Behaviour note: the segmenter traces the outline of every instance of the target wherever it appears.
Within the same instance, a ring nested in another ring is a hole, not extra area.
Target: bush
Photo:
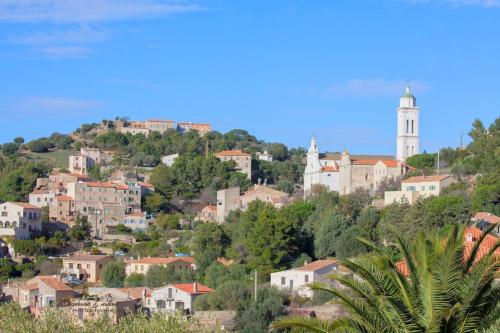
[[[127,276],[124,282],[124,286],[127,287],[141,287],[145,286],[145,278],[144,274],[142,274],[134,272]]]
[[[111,262],[106,264],[103,269],[101,274],[103,283],[105,287],[109,287],[114,288],[123,287],[125,278],[125,266],[123,262]]]

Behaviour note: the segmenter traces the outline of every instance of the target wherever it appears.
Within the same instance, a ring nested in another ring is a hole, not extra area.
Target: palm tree
[[[347,287],[343,290],[336,289],[325,283],[315,283],[310,286],[314,290],[323,290],[336,296],[338,300],[349,312],[350,316],[329,321],[299,317],[285,317],[272,324],[273,329],[292,327],[301,332],[423,332],[475,332],[490,328],[497,324],[500,314],[500,287],[495,281],[500,265],[497,249],[500,245],[499,240],[483,254],[481,245],[493,227],[482,232],[472,247],[466,247],[464,241],[464,228],[454,226],[444,240],[435,236],[427,237],[423,234],[418,235],[414,243],[410,245],[398,235],[397,246],[406,264],[408,274],[404,275],[393,260],[380,248],[365,240],[359,240],[372,248],[373,252],[357,259],[340,261],[353,272],[355,277],[348,277],[334,274],[328,277]]]

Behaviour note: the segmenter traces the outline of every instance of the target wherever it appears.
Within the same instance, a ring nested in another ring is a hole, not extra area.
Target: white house
[[[55,202],[55,194],[54,192],[50,192],[49,190],[42,189],[40,190],[36,190],[32,191],[29,195],[29,203],[40,208],[46,207],[53,206]]]
[[[193,283],[171,284],[152,291],[150,303],[148,302],[150,310],[153,312],[170,312],[181,311],[186,314],[192,314],[194,311],[193,306],[196,298],[202,295],[212,293],[212,289],[204,285],[195,282]]]
[[[41,232],[42,228],[42,210],[38,207],[27,203],[17,202],[7,202],[0,204],[0,236],[14,236],[15,239],[30,239],[30,233]]]
[[[311,263],[307,263],[303,266],[296,268],[279,272],[271,273],[271,285],[283,290],[287,290],[305,297],[313,298],[313,291],[307,287],[308,285],[314,282],[321,282],[334,283],[329,279],[324,276],[339,271],[339,265],[336,259],[326,259],[324,260],[318,260]]]
[[[384,204],[388,205],[395,202],[400,202],[405,199],[412,205],[419,197],[438,196],[443,189],[455,182],[454,178],[450,175],[434,175],[428,176],[422,175],[424,176],[416,176],[403,180],[401,184],[401,191],[386,191],[384,194]]]
[[[270,155],[266,149],[263,153],[259,152],[256,153],[256,155],[257,159],[269,162],[272,162],[273,160],[273,156],[271,154]]]
[[[172,166],[179,155],[180,154],[170,154],[172,155],[167,155],[162,157],[162,163],[170,167]]]

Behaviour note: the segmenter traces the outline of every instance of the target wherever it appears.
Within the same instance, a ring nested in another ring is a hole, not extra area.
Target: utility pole
[[[440,172],[440,149],[438,149],[437,156],[437,173],[439,176]]]
[[[460,149],[464,148],[463,147],[463,140],[464,130],[461,130],[460,133]]]
[[[256,304],[257,301],[257,291],[258,275],[257,270],[255,270],[254,283],[254,300]]]

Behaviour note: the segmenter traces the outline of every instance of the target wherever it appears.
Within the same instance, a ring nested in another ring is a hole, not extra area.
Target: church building
[[[416,105],[416,98],[412,95],[409,87],[407,86],[404,94],[400,99],[400,105],[397,111],[398,124],[397,139],[397,157],[382,155],[352,155],[346,150],[342,153],[320,154],[316,138],[313,135],[307,154],[307,160],[304,175],[304,196],[306,197],[312,194],[314,185],[323,185],[330,191],[335,191],[341,194],[348,194],[353,192],[357,189],[363,189],[371,192],[376,191],[382,182],[390,178],[397,178],[414,169],[405,163],[406,158],[419,153],[418,121],[419,109]]]

